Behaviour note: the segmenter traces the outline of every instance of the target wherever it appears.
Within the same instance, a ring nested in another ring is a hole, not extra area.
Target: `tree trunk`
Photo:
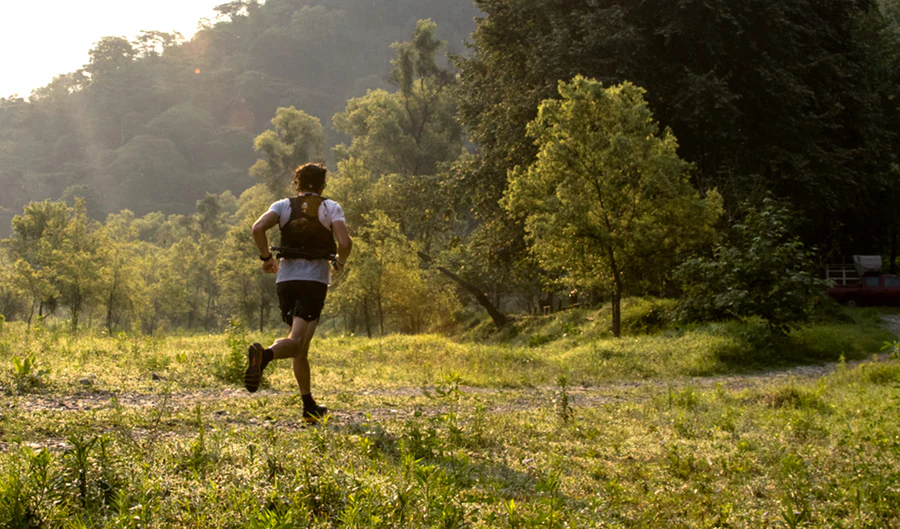
[[[620,337],[621,333],[621,295],[620,288],[617,284],[616,290],[612,298],[612,329],[613,333],[616,338]]]
[[[624,289],[621,275],[619,271],[613,250],[610,248],[608,251],[610,261],[611,269],[613,273],[615,287],[612,300],[612,330],[615,337],[619,338],[621,334],[621,300]]]
[[[384,316],[382,300],[382,296],[379,294],[377,300],[377,305],[379,317],[379,325],[380,335],[384,337]]]
[[[479,304],[485,308],[498,329],[505,327],[508,323],[508,318],[493,304],[488,296],[478,287],[464,280],[448,270],[438,265],[437,270],[457,283],[471,293]],[[433,263],[433,258],[422,252],[418,252],[419,259],[429,264]]]
[[[205,329],[209,331],[210,325],[210,321],[211,307],[213,303],[213,298],[211,292],[212,291],[208,291],[208,297],[206,306],[205,323]]]
[[[106,318],[106,324],[109,336],[112,336],[112,317],[113,311],[114,297],[115,287],[110,294],[108,300]]]
[[[113,279],[113,283],[108,298],[106,319],[106,323],[109,336],[112,336],[112,319],[114,300],[115,294],[117,290],[119,277],[118,272],[118,268],[115,268]],[[114,264],[118,266],[118,258]]]
[[[365,296],[363,306],[364,316],[364,320],[367,336],[368,338],[372,338],[371,324],[369,310],[369,298]]]

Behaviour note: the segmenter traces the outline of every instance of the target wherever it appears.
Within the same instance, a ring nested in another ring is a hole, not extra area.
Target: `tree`
[[[684,293],[678,304],[683,318],[689,321],[711,321],[735,318],[759,317],[766,321],[772,330],[784,335],[791,328],[808,320],[817,299],[823,296],[828,283],[812,273],[814,269],[812,257],[798,237],[791,235],[793,216],[789,208],[767,197],[758,209],[745,204],[745,218],[732,226],[733,242],[717,244],[712,258],[700,257],[688,260],[678,268],[676,275],[683,285]]]
[[[106,308],[105,324],[108,332],[111,336],[115,329],[123,326],[127,328],[139,321],[142,305],[147,290],[140,268],[148,265],[142,254],[142,246],[138,240],[138,230],[134,223],[134,214],[127,209],[120,213],[109,216],[99,236],[101,245],[97,252],[102,259],[101,274],[101,296]]]
[[[184,38],[182,34],[178,32],[169,33],[156,30],[143,30],[139,34],[136,39],[132,44],[136,49],[140,57],[156,59],[163,53],[171,49],[184,43]]]
[[[163,249],[146,245],[141,270],[141,279],[146,286],[140,309],[144,332],[151,335],[165,323],[176,325],[191,311],[190,285],[184,269],[189,266],[190,260],[185,257],[191,245],[183,244]]]
[[[124,37],[103,37],[89,52],[91,62],[83,68],[88,80],[84,89],[84,103],[93,127],[93,139],[110,148],[117,148],[127,143],[146,114],[159,113],[161,101],[157,95],[153,73],[146,61],[136,61],[138,50]]]
[[[672,264],[682,261],[689,251],[714,237],[713,225],[720,215],[721,199],[714,191],[702,199],[689,183],[690,165],[678,157],[676,139],[669,130],[660,133],[644,98],[644,91],[627,82],[607,89],[599,82],[578,76],[571,83],[559,82],[560,100],[547,100],[541,105],[537,117],[528,127],[540,150],[535,163],[510,173],[510,184],[503,205],[512,212],[524,217],[529,245],[546,271],[559,273],[562,281],[574,287],[601,288],[612,292],[612,329],[615,336],[620,336],[621,324],[620,300],[627,289],[637,287],[639,273],[656,281],[664,281]]]
[[[250,168],[250,174],[261,183],[265,184],[274,195],[281,195],[285,190],[295,169],[300,165],[313,161],[322,161],[324,157],[324,134],[320,120],[292,107],[288,108],[279,108],[271,122],[275,130],[268,130],[257,136],[254,142],[254,150],[263,156]]]
[[[100,279],[101,260],[99,230],[100,224],[88,218],[84,199],[76,198],[75,206],[62,234],[60,246],[51,251],[51,261],[55,276],[55,283],[60,295],[60,301],[69,311],[70,324],[73,332],[77,332],[83,310],[92,308],[99,299],[102,286]]]
[[[47,201],[33,202],[25,207],[22,215],[16,215],[12,220],[13,236],[3,242],[9,249],[11,258],[14,262],[14,280],[31,297],[27,321],[30,326],[35,310],[40,318],[47,316],[46,308],[52,313],[59,295],[58,285],[56,281],[57,271],[54,265],[54,254],[63,244],[65,230],[69,222],[69,209],[64,202]]]
[[[349,100],[345,111],[333,116],[336,129],[352,137],[351,145],[340,145],[335,149],[341,175],[332,189],[340,199],[366,206],[358,211],[381,211],[398,224],[405,237],[418,244],[426,265],[434,261],[433,255],[444,251],[466,233],[468,208],[455,196],[460,191],[453,186],[458,181],[447,176],[452,164],[465,157],[462,130],[455,118],[456,109],[451,90],[457,81],[454,73],[438,65],[437,53],[446,44],[436,39],[436,24],[430,20],[419,20],[411,41],[392,45],[397,54],[389,78],[398,91],[372,90],[365,96]],[[476,280],[466,280],[440,265],[436,268],[474,295],[475,299],[485,307],[498,326],[505,325],[506,319]]]
[[[59,293],[53,282],[53,271],[48,268],[37,268],[22,258],[15,262],[11,277],[15,285],[31,298],[26,321],[30,327],[36,309],[40,319],[46,315],[45,307],[54,308]]]
[[[271,312],[277,305],[277,294],[274,278],[261,272],[257,251],[252,242],[250,231],[252,224],[269,206],[276,199],[267,186],[259,184],[244,192],[239,199],[239,208],[234,217],[235,222],[226,234],[224,242],[219,252],[214,273],[221,290],[221,298],[226,311],[225,315],[231,317],[240,315],[246,323],[256,321],[258,329],[262,332],[269,321]],[[279,235],[277,231],[272,231],[271,245],[277,245]]]
[[[391,193],[379,193],[386,201],[376,205],[398,223],[406,234],[429,248],[434,237],[445,227],[446,202],[441,183],[442,166],[458,159],[463,153],[462,129],[454,119],[455,107],[448,91],[456,79],[451,72],[438,66],[436,52],[446,44],[435,38],[436,26],[431,20],[420,20],[411,42],[396,43],[392,46],[398,53],[389,76],[399,91],[374,90],[362,97],[351,99],[343,112],[333,116],[336,130],[353,137],[350,146],[340,145],[336,148],[337,159],[350,162],[342,167],[355,169],[360,165]]]
[[[361,315],[368,335],[372,336],[372,320],[376,319],[381,335],[385,333],[386,326],[408,333],[422,332],[429,325],[444,319],[458,305],[455,296],[436,278],[434,273],[420,268],[418,264],[417,245],[406,238],[398,225],[382,212],[375,212],[354,242],[358,247],[353,262],[335,290],[333,300],[339,309],[354,315]]]
[[[9,262],[8,257],[4,252],[0,252],[0,322],[5,321],[10,321],[15,318],[24,313],[25,309],[23,301],[27,294],[20,284],[16,281],[14,273],[14,266]]]

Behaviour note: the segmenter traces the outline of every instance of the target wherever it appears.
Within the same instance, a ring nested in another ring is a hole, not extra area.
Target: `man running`
[[[321,164],[306,164],[296,170],[292,179],[298,195],[275,202],[252,226],[253,239],[258,249],[264,273],[277,273],[277,290],[282,318],[290,327],[290,336],[275,341],[269,348],[265,349],[258,343],[251,344],[248,354],[248,366],[245,376],[245,386],[249,392],[255,392],[259,387],[263,371],[271,360],[293,358],[293,371],[299,387],[303,404],[303,419],[314,423],[328,412],[326,407],[317,405],[311,393],[308,351],[323,307],[331,277],[332,262],[336,270],[342,270],[351,252],[352,244],[341,205],[320,195],[324,189],[327,170]],[[277,225],[281,229],[280,265],[270,251],[266,232]]]

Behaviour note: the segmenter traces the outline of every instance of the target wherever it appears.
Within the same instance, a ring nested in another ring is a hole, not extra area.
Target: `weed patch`
[[[768,406],[774,408],[784,408],[804,410],[826,411],[828,409],[817,392],[808,390],[791,385],[778,388],[769,393],[765,394],[762,398],[763,402]]]
[[[231,320],[226,331],[226,340],[227,350],[224,355],[217,355],[213,369],[215,376],[226,383],[241,384],[245,374],[247,359],[247,351],[251,343],[249,339],[246,327],[241,320]]]

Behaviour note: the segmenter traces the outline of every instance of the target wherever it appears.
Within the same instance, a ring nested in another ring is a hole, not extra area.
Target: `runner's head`
[[[325,181],[327,170],[322,164],[314,163],[308,163],[297,168],[294,173],[293,179],[293,183],[298,193],[310,192],[321,193],[325,186]]]

